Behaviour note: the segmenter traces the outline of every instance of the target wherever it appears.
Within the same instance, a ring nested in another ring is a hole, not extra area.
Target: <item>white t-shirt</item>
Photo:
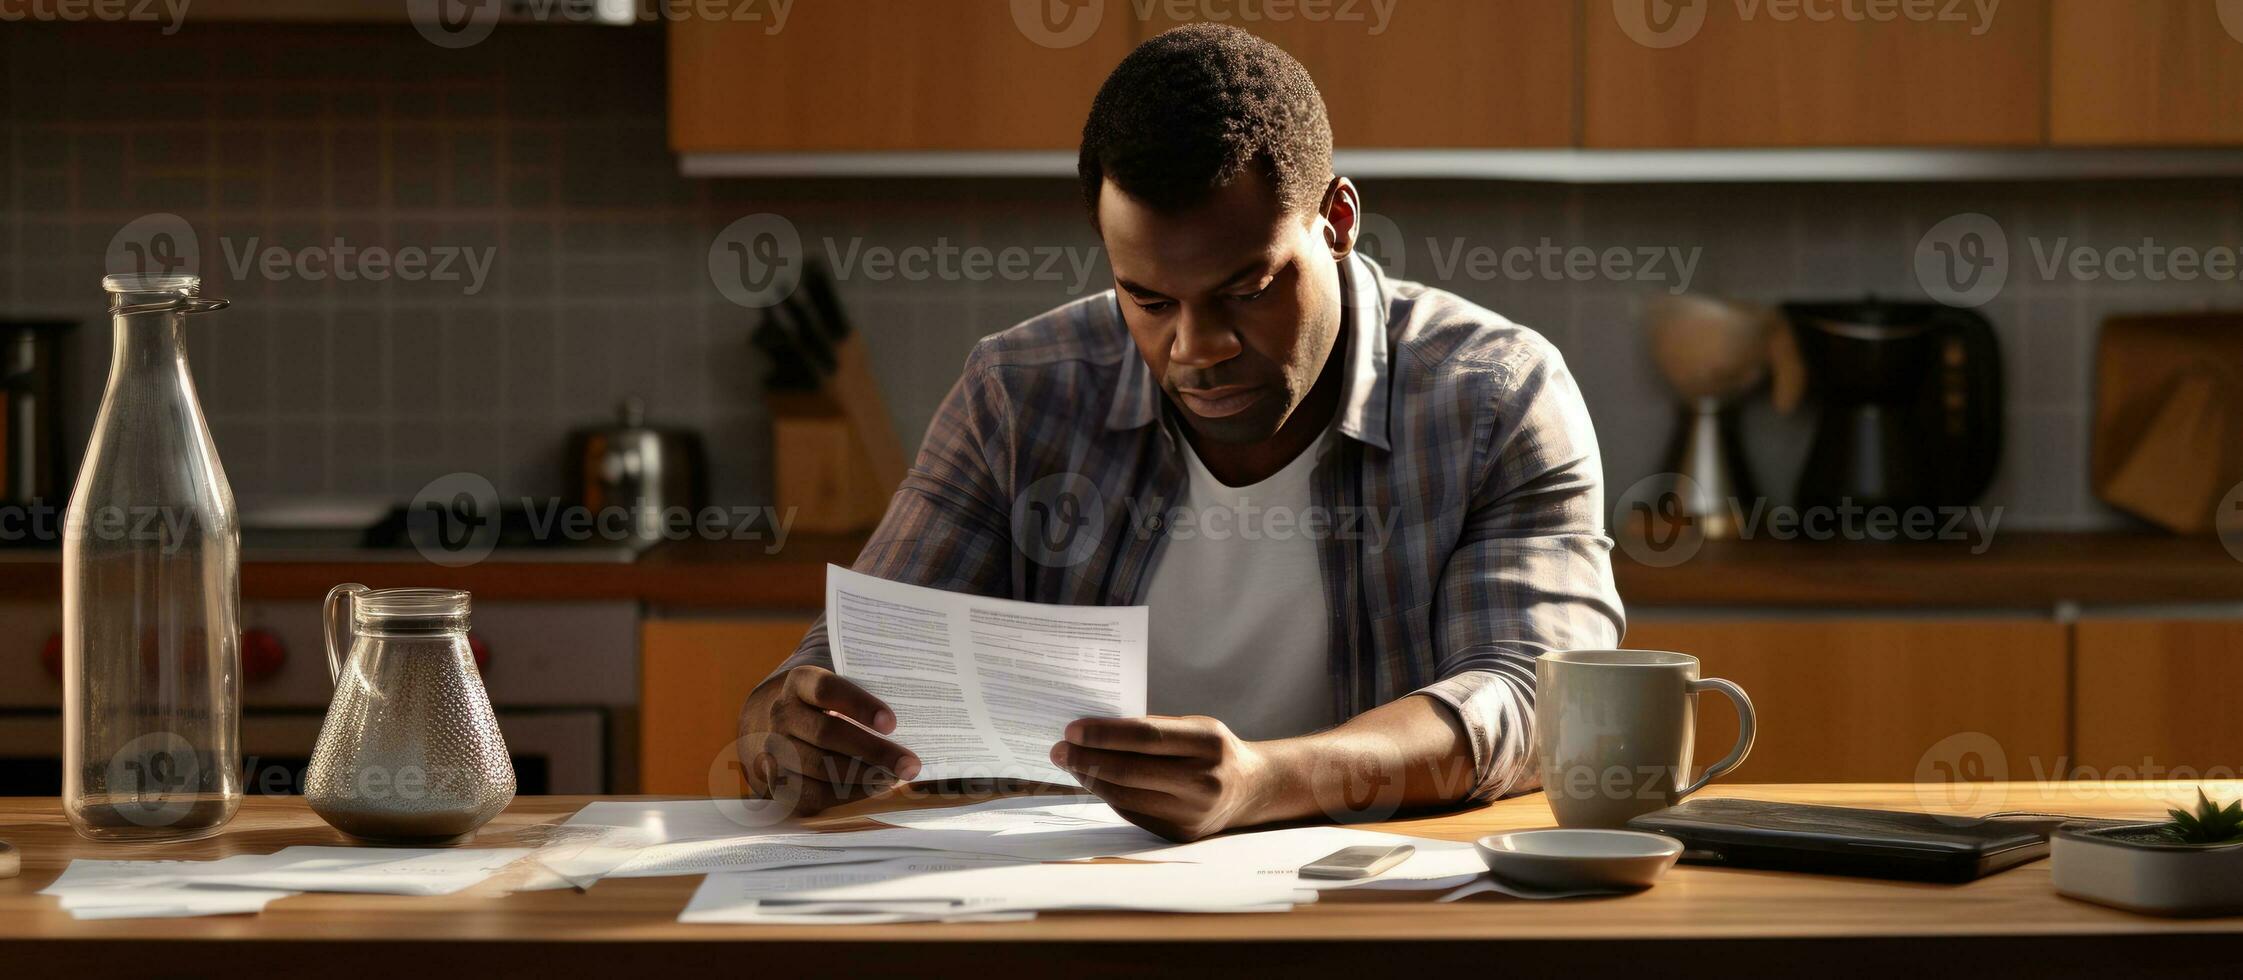
[[[1149,607],[1148,710],[1157,715],[1212,715],[1244,739],[1261,740],[1308,734],[1334,725],[1328,606],[1318,558],[1319,543],[1301,526],[1300,516],[1311,506],[1311,476],[1332,437],[1330,429],[1271,478],[1247,487],[1226,487],[1209,472],[1181,433],[1173,441],[1183,449],[1188,476],[1180,501],[1167,512],[1167,538],[1156,555],[1144,601]]]

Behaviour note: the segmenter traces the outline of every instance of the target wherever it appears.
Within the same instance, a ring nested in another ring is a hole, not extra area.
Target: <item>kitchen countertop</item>
[[[2243,563],[2214,538],[2140,534],[2026,532],[1999,535],[1980,555],[1969,544],[1781,541],[1707,542],[1688,560],[1666,568],[1643,564],[1616,550],[1615,576],[1630,610],[1676,608],[1995,608],[2048,610],[2067,602],[2091,606],[2243,603]],[[261,561],[252,553],[244,559],[242,578],[245,599],[319,598],[333,585],[354,580],[374,587],[415,586],[463,588],[483,599],[528,600],[634,599],[663,610],[813,611],[823,605],[823,565],[853,561],[863,537],[797,534],[775,555],[760,542],[684,542],[662,545],[631,564],[523,561],[489,562],[455,569],[408,561]],[[35,598],[59,596],[59,552],[44,552],[0,562],[0,595]]]
[[[1195,915],[1058,913],[1019,923],[852,926],[688,925],[674,921],[698,883],[698,876],[606,880],[589,889],[502,894],[502,881],[441,898],[310,893],[278,900],[257,916],[79,922],[37,894],[73,858],[211,858],[305,844],[347,844],[295,798],[250,797],[223,835],[176,845],[99,845],[77,839],[51,799],[0,799],[0,834],[23,849],[22,877],[0,881],[0,959],[31,975],[233,976],[265,964],[299,963],[324,976],[700,975],[733,963],[759,975],[1058,975],[1359,976],[1392,974],[1399,963],[1421,978],[1503,975],[1888,976],[1923,972],[2032,976],[2222,976],[2243,952],[2243,917],[2160,920],[2059,897],[2045,859],[1958,886],[1680,865],[1642,894],[1575,901],[1520,901],[1485,894],[1442,905],[1408,892],[1330,892],[1288,913]],[[1956,813],[2011,809],[2148,817],[2192,792],[2188,783],[1975,783],[1955,795],[1913,784],[1719,785],[1705,795]],[[1476,808],[1369,825],[1390,832],[1452,840],[1551,824],[1546,799],[1535,793]],[[477,836],[476,846],[501,846],[534,825],[562,821],[590,797],[522,797]],[[842,812],[847,816],[896,804],[875,799]],[[820,822],[840,830],[862,821]]]

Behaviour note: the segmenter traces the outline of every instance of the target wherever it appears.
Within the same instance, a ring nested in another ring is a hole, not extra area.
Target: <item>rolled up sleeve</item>
[[[1614,648],[1624,633],[1624,612],[1610,573],[1611,540],[1605,532],[1602,472],[1594,430],[1577,386],[1554,347],[1538,343],[1522,347],[1505,367],[1508,377],[1479,446],[1478,484],[1457,545],[1445,566],[1434,615],[1438,680],[1416,691],[1452,708],[1469,736],[1474,769],[1469,799],[1481,802],[1537,787],[1534,753],[1535,659],[1548,650]]]

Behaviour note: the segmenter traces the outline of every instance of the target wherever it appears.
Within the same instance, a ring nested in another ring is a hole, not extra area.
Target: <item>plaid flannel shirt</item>
[[[1425,694],[1453,710],[1469,734],[1474,766],[1468,796],[1477,801],[1532,789],[1535,657],[1547,650],[1617,647],[1625,622],[1610,571],[1598,446],[1583,400],[1558,351],[1537,333],[1443,291],[1389,279],[1359,255],[1343,266],[1345,371],[1336,428],[1312,476],[1312,508],[1299,516],[1318,546],[1328,609],[1335,717],[1345,719],[1409,694]],[[1158,420],[1166,400],[1128,334],[1112,290],[1063,306],[980,341],[927,431],[919,456],[854,567],[860,572],[933,588],[1048,603],[1134,605],[1143,594],[1186,476],[1175,437]],[[822,616],[780,670],[832,663]]]

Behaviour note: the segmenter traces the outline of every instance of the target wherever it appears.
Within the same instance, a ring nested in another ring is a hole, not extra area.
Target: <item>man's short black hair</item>
[[[1332,173],[1332,136],[1324,103],[1308,71],[1283,50],[1241,29],[1225,25],[1195,24],[1171,29],[1140,44],[1111,73],[1098,92],[1085,125],[1078,163],[1081,190],[1095,222],[1101,185],[1108,178],[1132,198],[1164,212],[1192,207],[1254,166],[1270,180],[1288,214],[1318,208]]]

